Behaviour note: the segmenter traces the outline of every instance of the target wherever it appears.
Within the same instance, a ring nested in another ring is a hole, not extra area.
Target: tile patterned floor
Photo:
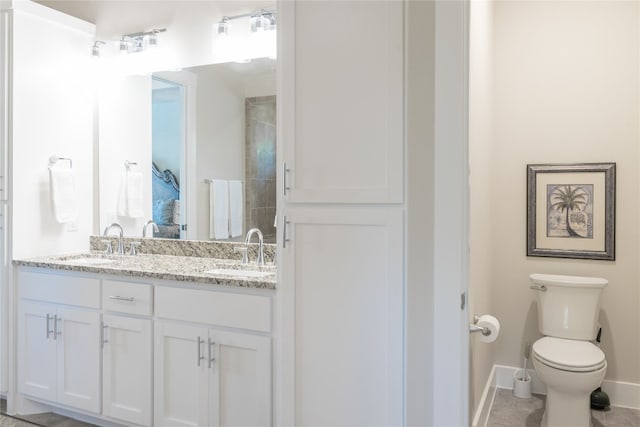
[[[542,395],[535,395],[528,399],[523,399],[514,397],[511,390],[503,389],[498,389],[494,401],[490,414],[487,427],[539,427],[544,410],[544,401],[545,397]],[[616,407],[612,407],[606,411],[598,411],[592,410],[592,419],[593,427],[636,427],[640,426],[640,410]]]
[[[6,411],[6,399],[0,399],[0,427],[96,427],[96,426],[69,418],[53,413],[46,413],[31,415],[25,415],[11,416],[3,415]]]

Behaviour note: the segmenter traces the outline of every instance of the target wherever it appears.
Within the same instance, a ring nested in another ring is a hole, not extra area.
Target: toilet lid
[[[604,353],[596,346],[590,342],[586,341],[573,340],[550,337],[543,337],[534,343],[532,347],[534,356],[542,363],[551,367],[568,371],[581,372],[593,371],[601,369],[606,363]]]

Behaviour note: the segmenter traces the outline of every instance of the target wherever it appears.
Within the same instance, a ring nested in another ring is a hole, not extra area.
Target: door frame
[[[180,239],[196,239],[196,219],[196,167],[187,168],[187,165],[196,165],[196,113],[197,75],[190,71],[180,71],[172,71],[154,72],[151,78],[158,78],[179,85],[183,87],[184,107],[184,128],[183,143],[181,144],[180,209],[181,226]],[[187,224],[187,230],[182,230],[182,224]]]
[[[469,426],[469,355],[468,294],[469,236],[468,127],[469,47],[469,0],[437,1],[435,8],[435,126],[434,169],[434,284],[433,307],[433,425],[458,427]]]

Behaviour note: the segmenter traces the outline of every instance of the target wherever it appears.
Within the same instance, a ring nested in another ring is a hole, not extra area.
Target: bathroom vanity
[[[273,301],[276,278],[274,266],[260,267],[231,260],[206,257],[167,255],[108,256],[98,252],[65,256],[57,256],[15,261],[18,289],[18,391],[24,398],[107,421],[128,425],[272,425],[272,357]]]

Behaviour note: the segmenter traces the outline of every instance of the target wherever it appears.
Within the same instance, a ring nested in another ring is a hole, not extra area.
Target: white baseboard
[[[616,381],[604,380],[602,386],[603,391],[607,393],[613,406],[615,406],[636,409],[640,409],[640,384]]]
[[[495,394],[497,389],[505,389],[512,390],[514,385],[513,380],[515,372],[521,370],[520,368],[501,365],[494,365],[491,371],[480,400],[474,414],[472,427],[485,427],[487,423],[489,414],[494,400]],[[622,407],[636,409],[640,409],[640,384],[607,380],[603,380],[602,389],[609,395],[610,401],[612,406]],[[532,392],[535,394],[541,394],[546,395],[546,386],[539,380],[534,369],[527,369],[528,374],[532,377]]]
[[[492,407],[497,388],[496,387],[495,375],[496,371],[496,365],[494,365],[491,371],[485,386],[472,421],[472,427],[486,427],[488,420],[490,411]]]

